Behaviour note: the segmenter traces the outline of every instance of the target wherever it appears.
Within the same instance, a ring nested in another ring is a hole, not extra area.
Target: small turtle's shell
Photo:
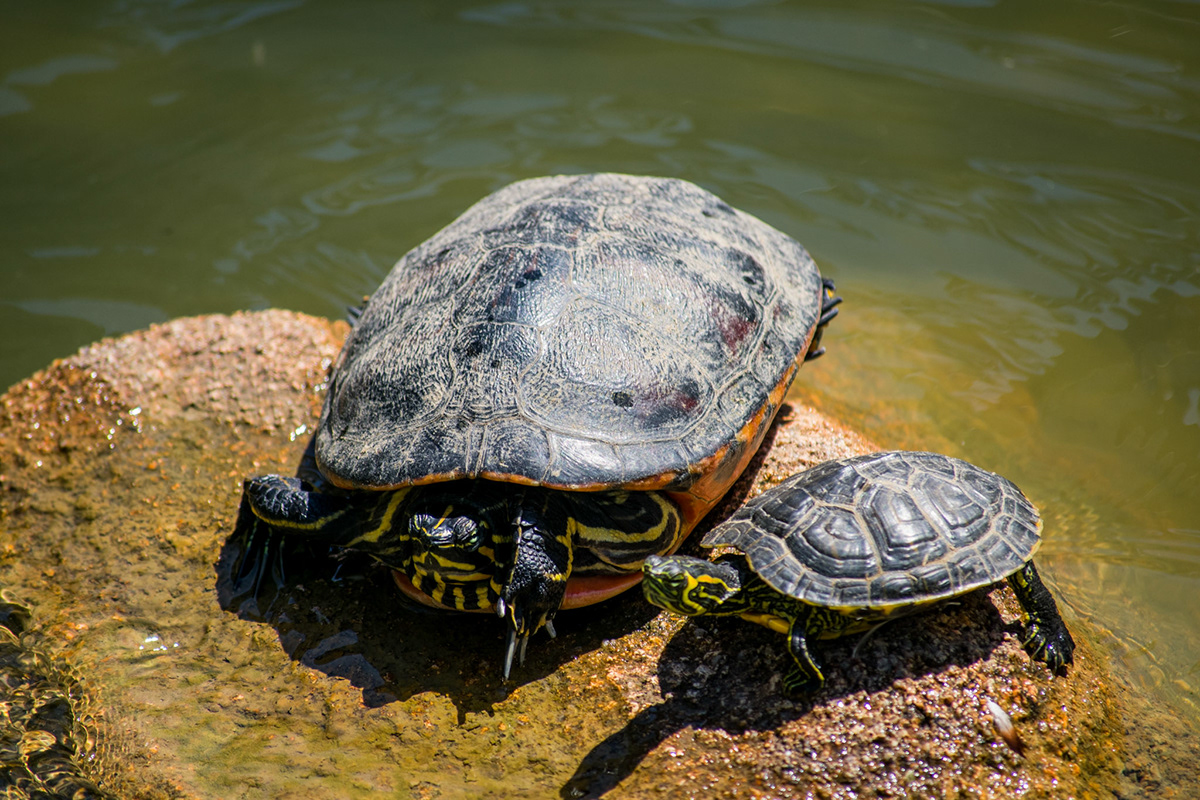
[[[367,304],[338,360],[316,436],[316,459],[323,473],[342,487],[379,489],[473,477],[575,489],[682,489],[707,476],[705,504],[727,488],[759,441],[813,336],[822,305],[821,277],[807,252],[793,239],[692,184],[680,180],[603,174],[532,179],[511,185],[480,201],[438,234],[403,257]]]
[[[1028,563],[1040,542],[1041,519],[1036,509],[1011,481],[960,460],[935,453],[890,451],[828,462],[799,474],[749,502],[703,539],[703,546],[729,545],[743,553],[756,573],[777,591],[814,605],[843,609],[891,610],[899,606],[936,601],[999,581]]]

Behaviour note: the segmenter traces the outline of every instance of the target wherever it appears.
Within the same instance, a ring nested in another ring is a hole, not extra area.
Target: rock
[[[685,620],[655,611],[634,591],[601,606],[560,614],[555,641],[539,635],[511,684],[499,680],[504,627],[491,615],[437,615],[407,608],[385,571],[358,559],[318,555],[272,599],[238,605],[228,589],[229,535],[245,475],[293,471],[318,413],[326,376],[346,327],[292,313],[269,311],[179,320],[89,347],[8,390],[0,410],[0,585],[33,611],[29,625],[49,658],[77,680],[71,700],[87,708],[88,733],[73,744],[85,777],[119,796],[138,797],[542,797],[549,796],[894,797],[1010,794],[1037,797],[1104,795],[1122,782],[1120,702],[1085,625],[1072,619],[1077,661],[1064,677],[1055,677],[1021,651],[1017,605],[1006,585],[888,625],[868,636],[818,644],[828,683],[809,703],[782,700],[779,681],[788,661],[778,634],[734,619]],[[798,470],[827,459],[876,449],[871,443],[807,406],[794,401],[768,435],[771,443],[713,518]],[[990,699],[1009,713],[1027,747],[1023,759],[1000,740],[985,705]]]

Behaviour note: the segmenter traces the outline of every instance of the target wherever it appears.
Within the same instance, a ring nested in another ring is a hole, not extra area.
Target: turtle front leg
[[[818,665],[809,652],[807,645],[806,620],[802,617],[797,617],[790,622],[788,634],[788,649],[795,663],[784,676],[783,683],[785,691],[791,697],[802,698],[812,694],[821,688],[824,682],[824,677]]]
[[[349,511],[348,501],[344,497],[313,492],[300,478],[266,475],[247,479],[244,483],[242,500],[237,521],[231,538],[241,543],[241,552],[231,569],[231,581],[236,588],[248,577],[252,577],[250,595],[258,598],[264,577],[274,569],[278,582],[283,580],[283,545],[280,535],[319,538],[327,537],[327,527]]]
[[[1045,662],[1051,670],[1056,671],[1065,665],[1073,662],[1074,641],[1060,615],[1054,599],[1042,582],[1032,561],[1008,578],[1020,604],[1029,618],[1026,636],[1023,644],[1024,648],[1032,658]]]
[[[509,676],[514,656],[523,664],[529,637],[544,626],[551,636],[555,635],[552,620],[562,603],[573,560],[572,540],[566,525],[546,525],[539,516],[523,509],[516,522],[512,568],[497,603],[497,613],[508,620],[509,626],[503,672],[506,681]]]

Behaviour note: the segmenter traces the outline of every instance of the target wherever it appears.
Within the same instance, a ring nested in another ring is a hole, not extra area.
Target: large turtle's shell
[[[737,451],[736,440],[780,394],[812,337],[822,304],[821,277],[807,252],[795,240],[686,181],[600,174],[541,178],[514,183],[477,203],[446,228],[402,258],[367,304],[336,364],[316,436],[317,464],[335,484],[353,488],[384,488],[469,477],[482,477],[565,488],[682,487],[695,479],[699,462],[723,450]]]
[[[812,604],[843,609],[876,609],[935,601],[999,581],[1021,568],[1038,548],[1042,523],[1037,510],[1011,481],[960,460],[935,453],[892,451],[828,462],[798,474],[747,503],[703,540],[703,546],[729,545],[745,554],[753,570],[777,591]]]

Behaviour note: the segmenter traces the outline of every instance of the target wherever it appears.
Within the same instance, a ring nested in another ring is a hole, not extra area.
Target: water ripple
[[[597,4],[578,1],[507,3],[462,11],[461,18],[470,22],[513,27],[616,31],[675,43],[789,59],[893,79],[897,77],[932,87],[971,91],[1021,103],[1032,103],[1196,141],[1200,134],[1189,114],[1200,91],[1200,82],[1183,74],[1182,65],[1162,57],[1133,52],[1110,40],[1103,46],[981,24],[973,24],[942,14],[935,18],[904,7],[889,12],[852,7],[672,8],[633,2]]]
[[[108,26],[133,28],[137,37],[150,42],[162,53],[168,53],[184,43],[236,29],[254,21],[304,6],[304,0],[268,0],[260,2],[232,2],[228,0],[214,0],[210,2],[164,3],[153,0],[125,0],[116,4],[104,23]]]
[[[160,308],[133,302],[82,297],[58,297],[43,299],[31,299],[10,303],[15,307],[32,314],[76,319],[88,322],[103,330],[105,336],[147,326],[154,323],[164,322],[169,318]]]
[[[46,61],[36,66],[10,72],[5,78],[5,82],[16,85],[39,86],[47,86],[64,75],[92,73],[115,70],[118,62],[110,58],[85,54],[59,57]]]
[[[689,118],[677,112],[632,107],[614,96],[574,98],[551,93],[486,94],[466,88],[452,91],[438,85],[420,85],[399,78],[391,83],[347,77],[333,80],[340,88],[328,98],[343,108],[306,130],[294,131],[287,139],[306,158],[342,165],[333,181],[302,193],[299,208],[276,207],[256,218],[257,229],[234,244],[231,255],[218,260],[222,273],[317,229],[320,217],[349,217],[375,207],[405,203],[437,196],[448,186],[466,180],[494,188],[528,175],[523,165],[537,160],[547,147],[560,150],[595,149],[617,141],[653,149],[668,149],[693,128]],[[584,171],[567,162],[556,171]]]

